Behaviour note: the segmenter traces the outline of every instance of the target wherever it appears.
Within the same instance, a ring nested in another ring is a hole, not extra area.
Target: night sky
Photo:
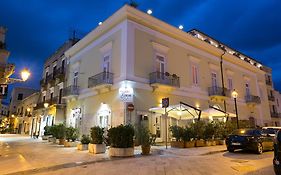
[[[138,9],[145,11],[150,8],[154,11],[152,15],[174,26],[183,25],[185,31],[195,28],[239,51],[254,58],[273,69],[273,78],[275,88],[281,90],[281,58],[280,54],[281,48],[281,0],[237,0],[233,1],[215,0],[136,0],[139,5]],[[16,71],[13,77],[19,77],[19,73],[22,68],[27,66],[31,71],[32,75],[28,82],[19,84],[19,83],[14,86],[25,86],[39,89],[39,81],[41,78],[44,60],[48,58],[61,44],[71,36],[71,31],[75,29],[81,35],[85,35],[90,31],[97,27],[99,21],[103,21],[120,8],[128,1],[124,0],[19,0],[0,0],[0,25],[7,27],[8,31],[6,38],[7,47],[11,54],[8,62],[16,64]]]

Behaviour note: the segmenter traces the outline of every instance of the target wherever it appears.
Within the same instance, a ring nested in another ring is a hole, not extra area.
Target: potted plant
[[[134,154],[134,140],[133,142],[134,134],[134,128],[130,125],[118,125],[120,126],[110,128],[108,131],[108,140],[110,144],[109,155],[115,157],[124,157],[133,156]]]
[[[172,132],[172,137],[176,138],[174,139],[176,140],[172,140],[171,143],[171,147],[184,148],[184,143],[183,139],[184,129],[182,127],[175,125],[170,127],[170,131]]]
[[[195,146],[194,133],[191,127],[185,127],[184,131],[183,132],[183,140],[185,145],[183,146],[186,148],[196,147]]]
[[[66,140],[64,142],[64,146],[67,147],[72,147],[77,146],[77,142],[75,142],[78,137],[78,129],[76,128],[74,128],[70,126],[70,127],[65,128],[65,138]]]
[[[42,140],[48,140],[48,139],[51,135],[50,130],[50,126],[45,126],[44,129],[44,135],[42,136]]]
[[[100,126],[94,126],[96,127],[92,127],[90,132],[91,134],[91,142],[89,144],[88,149],[90,153],[98,154],[99,153],[105,153],[106,149],[106,146],[104,142],[104,128],[98,127]]]
[[[49,137],[48,140],[49,142],[56,143],[57,131],[57,127],[58,126],[54,125],[49,127],[49,131],[52,136],[53,137]]]
[[[195,133],[195,145],[196,147],[200,147],[205,146],[205,143],[203,139],[204,135],[205,122],[203,121],[196,121],[195,123],[191,123],[191,126],[190,126],[192,130],[193,133]]]
[[[216,122],[215,125],[215,135],[216,145],[225,145],[225,139],[227,135],[226,126],[227,126],[225,122]]]
[[[214,138],[215,131],[214,126],[212,122],[210,122],[205,125],[204,134],[204,138],[206,145],[207,146],[211,146],[216,145],[216,144],[213,138]]]
[[[59,124],[57,125],[56,126],[56,139],[58,139],[58,144],[60,145],[64,145],[65,137],[65,132],[66,128],[64,124]]]
[[[151,145],[153,140],[149,131],[147,127],[141,126],[140,126],[138,130],[138,135],[139,139],[138,139],[141,145],[142,153],[143,155],[147,155],[150,154]]]
[[[81,151],[86,150],[88,149],[88,145],[90,142],[90,137],[87,135],[82,135],[81,141],[79,142],[82,142],[77,145],[77,149]]]

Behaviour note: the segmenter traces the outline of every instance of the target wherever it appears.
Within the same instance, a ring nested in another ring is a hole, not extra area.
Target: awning
[[[201,115],[203,118],[207,118],[211,116],[211,117],[215,118],[230,117],[236,117],[236,115],[232,113],[224,112],[220,110],[212,108],[207,108],[209,109],[202,110],[202,114]]]
[[[175,118],[179,120],[186,120],[200,118],[201,112],[201,110],[197,108],[182,102],[179,103],[181,104],[171,105],[166,109],[166,112],[168,112],[168,116]],[[154,112],[160,114],[165,114],[165,108],[159,107],[152,107],[154,108],[150,108],[149,111]]]

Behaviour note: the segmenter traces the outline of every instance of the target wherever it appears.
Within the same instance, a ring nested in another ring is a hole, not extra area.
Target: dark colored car
[[[274,170],[276,175],[280,175],[281,173],[281,164],[280,166],[281,162],[281,131],[278,131],[275,138],[274,149],[274,155],[273,162]]]
[[[227,137],[226,141],[227,149],[229,152],[233,152],[237,149],[251,150],[254,151],[259,154],[262,154],[264,150],[273,150],[274,148],[274,138],[270,136],[271,135],[265,133],[260,129],[239,129],[235,130]]]

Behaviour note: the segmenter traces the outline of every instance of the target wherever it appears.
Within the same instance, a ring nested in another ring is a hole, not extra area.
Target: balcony
[[[60,67],[56,69],[54,73],[54,76],[57,80],[58,78],[60,82],[64,81],[65,75],[65,68],[64,67]]]
[[[274,102],[275,101],[275,97],[273,95],[269,95],[268,97],[268,101],[269,100]]]
[[[208,89],[209,98],[210,97],[212,101],[218,101],[216,102],[223,100],[224,100],[229,97],[230,97],[230,90],[229,90],[226,88],[225,88],[214,86],[210,87]]]
[[[272,81],[270,79],[266,79],[266,84],[270,86],[272,86]]]
[[[99,89],[105,87],[110,87],[113,83],[113,73],[107,72],[103,72],[88,78],[88,87],[91,88]]]
[[[269,112],[271,113],[271,117],[274,118],[281,118],[281,113],[275,112]]]
[[[46,102],[38,102],[34,108],[32,109],[35,110],[36,110],[44,108],[44,103]]]
[[[79,86],[76,86],[73,85],[69,86],[63,89],[63,97],[74,97],[79,95]]]
[[[262,103],[261,102],[261,100],[259,96],[250,95],[246,95],[245,98],[245,102],[249,105],[254,105]]]
[[[54,86],[55,84],[55,78],[54,74],[50,74],[46,77],[47,83],[51,84],[51,86]]]
[[[153,72],[149,74],[150,85],[155,89],[156,88],[164,88],[164,89],[179,88],[180,86],[180,78],[175,74],[171,74],[167,72],[164,73],[160,72]]]

